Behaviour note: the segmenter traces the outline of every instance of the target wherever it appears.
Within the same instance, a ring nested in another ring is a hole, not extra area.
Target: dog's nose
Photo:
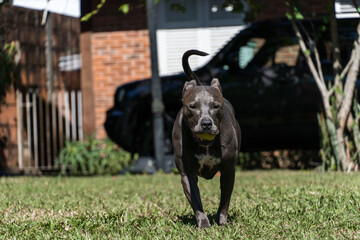
[[[203,118],[201,122],[201,127],[202,125],[203,130],[210,130],[212,126],[212,120],[210,118],[204,117],[206,118]]]

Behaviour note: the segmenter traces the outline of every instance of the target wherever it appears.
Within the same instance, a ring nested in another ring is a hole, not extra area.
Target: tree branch
[[[290,19],[293,29],[295,32],[295,34],[298,39],[300,48],[305,57],[306,61],[313,76],[322,96],[323,100],[323,102],[326,114],[326,117],[332,119],[332,114],[330,108],[328,91],[324,81],[321,78],[310,55],[311,51],[307,48],[304,40],[302,35],[299,30],[295,22],[295,15],[294,13],[292,4],[287,0],[285,2],[287,6],[288,10],[292,17]]]
[[[332,44],[333,52],[333,68],[335,76],[334,83],[334,85],[338,85],[342,90],[342,86],[340,83],[341,78],[340,77],[341,66],[340,59],[340,51],[338,37],[338,31],[337,22],[335,16],[335,2],[336,1],[332,0],[330,2],[331,9],[330,16],[330,25],[331,31],[330,29],[331,35]]]
[[[359,47],[360,39],[360,23],[359,21],[357,28],[358,37],[354,42],[354,50],[355,48],[354,58],[353,62],[348,72],[346,81],[344,89],[344,99],[338,114],[339,123],[341,131],[343,131],[345,126],[348,115],[350,111],[352,101],[354,93],[354,90],[358,75],[359,68],[360,66],[360,45]]]
[[[303,25],[301,21],[298,22],[306,37],[310,45],[310,47],[314,52],[316,62],[317,70],[318,73],[321,81],[324,82],[324,80],[322,68],[320,59],[318,51],[316,44],[313,40],[309,35],[306,29]],[[311,23],[312,27],[314,26]]]
[[[317,47],[316,48],[316,44],[314,47],[314,51],[316,62],[319,75],[320,79],[324,84],[325,81],[324,80],[322,68],[320,59]]]
[[[356,1],[357,0],[352,0],[352,2],[357,12],[360,14],[358,5]]]
[[[342,80],[345,76],[350,68],[354,60],[355,56],[355,46],[352,50],[350,58],[347,64],[343,70],[340,75],[340,80]]]

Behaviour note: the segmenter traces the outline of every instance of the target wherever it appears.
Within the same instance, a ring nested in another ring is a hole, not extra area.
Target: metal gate
[[[56,170],[56,159],[59,152],[62,148],[66,140],[83,140],[82,117],[82,95],[80,90],[74,90],[70,91],[64,90],[56,90],[48,101],[45,101],[39,88],[34,88],[23,92],[18,89],[16,93],[17,101],[18,129],[17,127],[19,162],[19,166],[20,170],[35,172],[39,170],[44,171]]]

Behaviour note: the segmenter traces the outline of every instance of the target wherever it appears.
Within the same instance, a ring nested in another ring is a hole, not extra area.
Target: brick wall
[[[118,85],[133,81],[151,77],[149,41],[146,18],[146,13],[144,1],[140,0],[132,0],[130,6],[130,12],[126,14],[121,13],[118,9],[121,4],[130,2],[125,0],[107,0],[102,9],[87,22],[82,22],[81,28],[82,34],[82,39],[80,44],[83,46],[90,45],[89,49],[82,49],[83,63],[83,70],[88,72],[82,72],[82,87],[84,91],[85,86],[92,81],[92,93],[88,94],[83,101],[91,104],[84,104],[84,112],[94,113],[94,124],[84,122],[84,131],[85,135],[90,135],[96,130],[98,138],[105,138],[106,134],[103,125],[105,121],[106,112],[114,103],[114,94]],[[99,1],[95,0],[88,1],[82,0],[81,8],[83,14],[90,12],[95,9]],[[86,56],[91,56],[91,60],[83,58]],[[93,99],[86,99],[92,94]],[[91,71],[90,76],[86,75]],[[89,35],[89,39],[84,35]]]
[[[106,114],[106,110],[113,106],[114,102],[114,93],[117,86],[132,81],[151,77],[150,60],[150,54],[148,32],[147,30],[106,32],[92,34],[91,45],[92,57],[93,75],[95,110],[95,123],[97,131],[97,137],[102,138],[106,137],[103,125]]]
[[[5,148],[0,147],[0,169],[3,170],[17,165],[18,156],[17,141],[17,122],[16,99],[15,92],[13,88],[7,93],[5,100],[5,104],[0,106],[0,139],[6,138],[5,144]]]

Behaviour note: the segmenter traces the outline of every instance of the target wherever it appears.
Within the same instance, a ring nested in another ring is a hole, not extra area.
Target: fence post
[[[38,144],[38,130],[37,126],[38,122],[37,115],[37,95],[38,95],[36,90],[34,90],[32,94],[32,104],[33,110],[32,114],[33,122],[34,141],[34,164],[36,169],[40,168],[39,167],[39,163]]]
[[[23,170],[23,139],[22,135],[23,129],[23,113],[22,109],[23,105],[22,100],[22,94],[19,89],[16,89],[16,93],[17,111],[17,129],[18,147],[18,159],[19,169],[22,170]]]

